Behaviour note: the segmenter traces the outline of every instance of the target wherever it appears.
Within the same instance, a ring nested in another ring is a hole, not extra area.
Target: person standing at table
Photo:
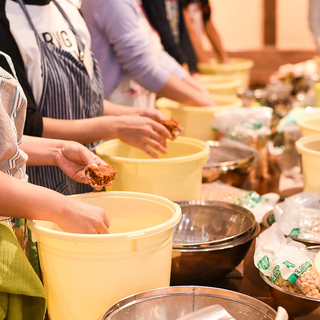
[[[173,138],[168,130],[158,122],[166,118],[159,110],[154,110],[117,106],[105,100],[103,96],[103,85],[99,65],[90,50],[90,35],[84,20],[77,7],[72,2],[64,0],[0,0],[0,36],[2,40],[0,44],[0,49],[10,55],[17,73],[17,77],[27,97],[28,104],[24,134],[49,138],[78,141],[92,150],[100,140],[119,138],[125,142],[142,149],[153,157],[159,156],[153,149],[166,154],[166,138]],[[63,194],[74,194],[92,191],[90,186],[78,183],[67,177],[58,168],[50,166],[28,167],[28,173],[31,182],[57,191]],[[0,66],[10,72],[6,59],[0,58]]]
[[[181,0],[142,0],[143,7],[152,26],[156,29],[160,36],[163,45],[166,51],[182,65],[189,70],[191,74],[198,74],[198,69],[196,63],[196,58],[193,46],[192,45],[186,28],[182,8],[182,4]]]
[[[202,43],[202,35],[204,30],[214,50],[214,53],[218,61],[222,63],[229,63],[229,57],[224,47],[220,36],[215,25],[212,20],[212,8],[208,0],[183,0],[183,11],[187,29],[197,57],[197,62],[205,64],[210,64],[210,54],[204,50]]]
[[[77,142],[42,138],[23,135],[27,104],[26,97],[18,81],[9,56],[0,51],[0,55],[7,61],[12,72],[13,76],[0,67],[0,131],[1,135],[0,152],[0,221],[4,221],[3,217],[12,217],[26,219],[34,219],[54,222],[64,230],[69,232],[86,233],[108,233],[109,221],[103,209],[92,205],[81,202],[71,197],[67,197],[48,189],[28,183],[28,177],[26,173],[26,165],[48,165],[60,167],[66,175],[83,184],[89,184],[89,180],[85,176],[85,166],[90,165],[107,165],[99,157]],[[96,187],[96,190],[101,190],[101,187]]]
[[[116,104],[150,107],[155,107],[156,95],[169,98],[180,102],[192,105],[205,105],[206,101],[214,103],[210,94],[196,83],[185,69],[163,49],[159,36],[149,23],[142,9],[140,0],[124,0],[120,1],[106,0],[83,0],[81,10],[88,26],[92,40],[92,49],[98,61],[102,71],[105,97]]]

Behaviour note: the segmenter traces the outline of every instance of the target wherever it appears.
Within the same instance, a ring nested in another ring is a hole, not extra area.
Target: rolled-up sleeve
[[[186,69],[181,66],[177,61],[164,50],[161,53],[160,62],[161,66],[167,70],[169,72],[173,74],[182,80],[186,78],[189,74]]]

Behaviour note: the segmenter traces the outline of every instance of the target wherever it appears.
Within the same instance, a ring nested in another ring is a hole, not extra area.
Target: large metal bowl
[[[225,309],[231,316],[238,320],[271,320],[276,318],[276,311],[264,303],[252,297],[239,293],[233,291],[215,288],[192,286],[176,286],[174,287],[160,288],[135,294],[121,300],[110,307],[103,315],[100,320],[161,320],[175,320],[185,315],[206,307],[214,305],[219,305]]]
[[[243,207],[223,201],[195,199],[191,200],[186,200],[174,201],[180,206],[182,214],[180,222],[174,227],[173,244],[174,249],[209,247],[219,244],[228,242],[239,238],[251,232],[255,226],[255,217],[251,211]]]
[[[210,148],[210,152],[208,156],[207,161],[203,166],[202,177],[203,182],[211,182],[217,179],[219,179],[225,183],[235,186],[240,186],[247,180],[249,172],[257,156],[256,150],[244,144],[235,141],[229,142],[223,141],[206,141]]]
[[[311,319],[320,319],[320,299],[317,299],[297,294],[289,292],[274,284],[263,274],[260,272],[261,277],[268,285],[271,294],[274,300],[278,306],[281,306],[286,309],[290,317],[306,316],[311,313],[315,316]],[[314,314],[316,312],[317,316]]]
[[[174,228],[173,243],[171,277],[171,285],[212,285],[232,271],[239,265],[246,255],[254,238],[259,234],[260,228],[253,215],[250,211],[240,206],[221,201],[205,200],[187,200],[183,201],[176,201],[180,206],[182,210],[182,219]]]

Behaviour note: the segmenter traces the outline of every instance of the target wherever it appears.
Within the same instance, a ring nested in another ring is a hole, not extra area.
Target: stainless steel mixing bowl
[[[173,244],[171,278],[171,285],[212,285],[237,267],[244,258],[247,253],[254,238],[259,234],[260,228],[259,224],[255,220],[254,215],[248,210],[240,206],[221,201],[205,200],[186,200],[175,202],[180,205],[182,212],[182,220],[174,227]]]
[[[203,166],[202,178],[203,182],[211,182],[219,178],[222,182],[235,186],[240,186],[245,182],[248,177],[249,172],[253,164],[257,157],[257,151],[250,147],[241,143],[233,141],[232,142],[218,141],[206,141],[210,148],[210,152],[208,156],[207,161]]]
[[[213,305],[220,305],[233,317],[238,320],[271,320],[276,318],[276,311],[264,303],[252,297],[239,293],[233,291],[215,288],[192,286],[175,286],[146,291],[132,295],[117,302],[108,309],[101,318],[101,320],[171,320],[175,320],[185,315],[205,307]]]
[[[289,292],[272,283],[267,277],[260,272],[261,277],[268,285],[271,294],[274,300],[278,306],[281,306],[286,309],[290,317],[306,316],[312,312],[316,311],[319,318],[320,318],[320,299],[317,299],[297,294]],[[315,317],[311,319],[316,319]]]

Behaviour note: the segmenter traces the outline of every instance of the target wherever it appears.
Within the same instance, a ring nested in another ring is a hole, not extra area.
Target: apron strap
[[[52,1],[58,9],[62,15],[69,25],[69,26],[71,30],[74,34],[76,38],[78,48],[79,56],[79,60],[83,62],[84,60],[84,46],[73,26],[71,22],[66,14],[59,4],[54,0],[52,0]],[[41,39],[41,38],[34,25],[23,0],[17,0],[21,7],[28,21],[30,26],[35,33],[37,40],[43,41]]]

